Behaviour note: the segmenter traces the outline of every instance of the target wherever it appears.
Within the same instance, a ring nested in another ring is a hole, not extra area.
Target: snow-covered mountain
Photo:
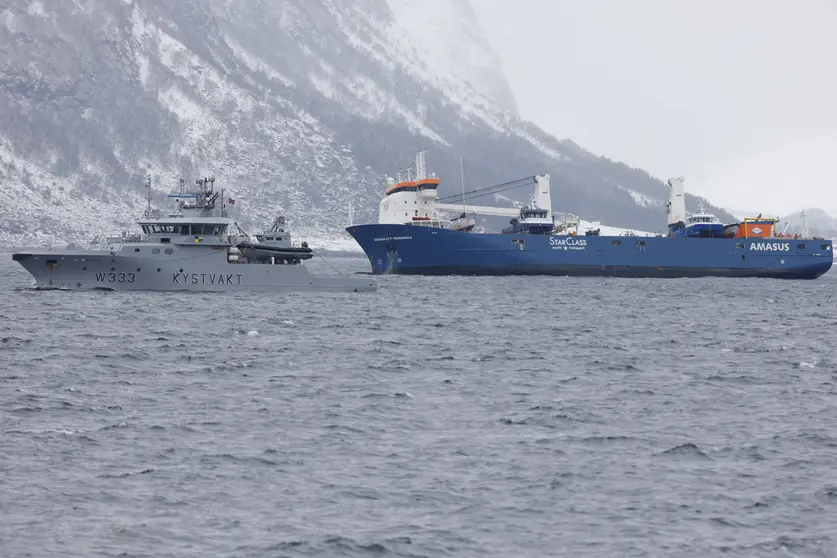
[[[245,225],[261,226],[282,211],[298,238],[342,238],[348,201],[352,200],[356,221],[375,220],[384,177],[408,166],[417,150],[428,150],[428,167],[443,178],[441,194],[459,191],[459,156],[463,157],[469,189],[544,172],[552,174],[554,208],[614,226],[647,230],[664,229],[667,186],[642,171],[591,154],[569,140],[558,140],[518,116],[515,101],[496,56],[481,32],[468,0],[281,0],[73,0],[6,2],[0,9],[0,184],[6,193],[0,220],[0,244],[75,243],[102,232],[130,228],[144,207],[144,176],[151,173],[157,198],[174,188],[180,175],[189,180],[212,173],[237,201],[235,208]],[[526,189],[508,195],[524,200],[530,192]]]

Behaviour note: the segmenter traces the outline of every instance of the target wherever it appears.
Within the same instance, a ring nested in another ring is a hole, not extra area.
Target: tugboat
[[[214,188],[215,177],[197,180],[193,189],[186,192],[184,180],[180,180],[180,192],[168,195],[176,201],[177,211],[164,216],[159,210],[151,210],[151,177],[145,182],[148,189],[148,206],[143,218],[137,221],[142,232],[106,238],[87,249],[59,251],[22,251],[13,253],[13,260],[19,263],[34,277],[37,288],[76,290],[92,289],[170,291],[261,291],[265,292],[318,291],[360,292],[377,290],[377,282],[370,278],[340,276],[320,277],[312,275],[300,260],[310,258],[310,249],[291,251],[272,242],[260,245],[255,254],[250,254],[250,235],[242,230],[226,210],[227,202],[234,204],[234,200],[226,198],[223,190],[216,192]],[[284,237],[275,226],[267,236]],[[266,255],[272,248],[279,248],[276,252]]]

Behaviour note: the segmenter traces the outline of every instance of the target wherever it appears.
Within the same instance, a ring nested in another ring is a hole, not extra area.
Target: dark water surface
[[[836,556],[837,540],[837,276],[833,272],[816,281],[746,280],[620,280],[553,278],[381,278],[377,294],[292,295],[39,292],[28,289],[30,278],[6,253],[0,259],[0,556]],[[365,259],[331,259],[341,269],[368,270]],[[316,260],[310,267],[322,273],[331,271]]]

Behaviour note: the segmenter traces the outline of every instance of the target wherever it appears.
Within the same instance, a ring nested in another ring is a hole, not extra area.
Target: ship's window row
[[[168,234],[191,235],[214,236],[225,233],[226,225],[187,224],[147,224],[142,226],[143,232],[147,234]]]

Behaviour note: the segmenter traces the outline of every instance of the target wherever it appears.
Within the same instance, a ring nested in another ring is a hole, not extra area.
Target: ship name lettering
[[[587,239],[583,238],[576,238],[572,236],[564,237],[558,237],[552,236],[549,241],[554,250],[585,250],[587,245]]]
[[[373,241],[378,242],[382,241],[399,240],[412,240],[412,236],[396,236],[394,237],[382,237],[374,238]]]
[[[172,282],[176,284],[184,284],[188,283],[195,284],[202,284],[219,285],[223,284],[230,285],[241,285],[242,274],[226,274],[204,273],[196,273],[174,272],[172,278]]]
[[[123,272],[96,272],[95,274],[97,282],[122,283],[131,283],[135,282],[136,274],[131,272],[127,273]]]
[[[755,242],[750,245],[750,250],[769,251],[790,251],[790,244],[785,242]]]

